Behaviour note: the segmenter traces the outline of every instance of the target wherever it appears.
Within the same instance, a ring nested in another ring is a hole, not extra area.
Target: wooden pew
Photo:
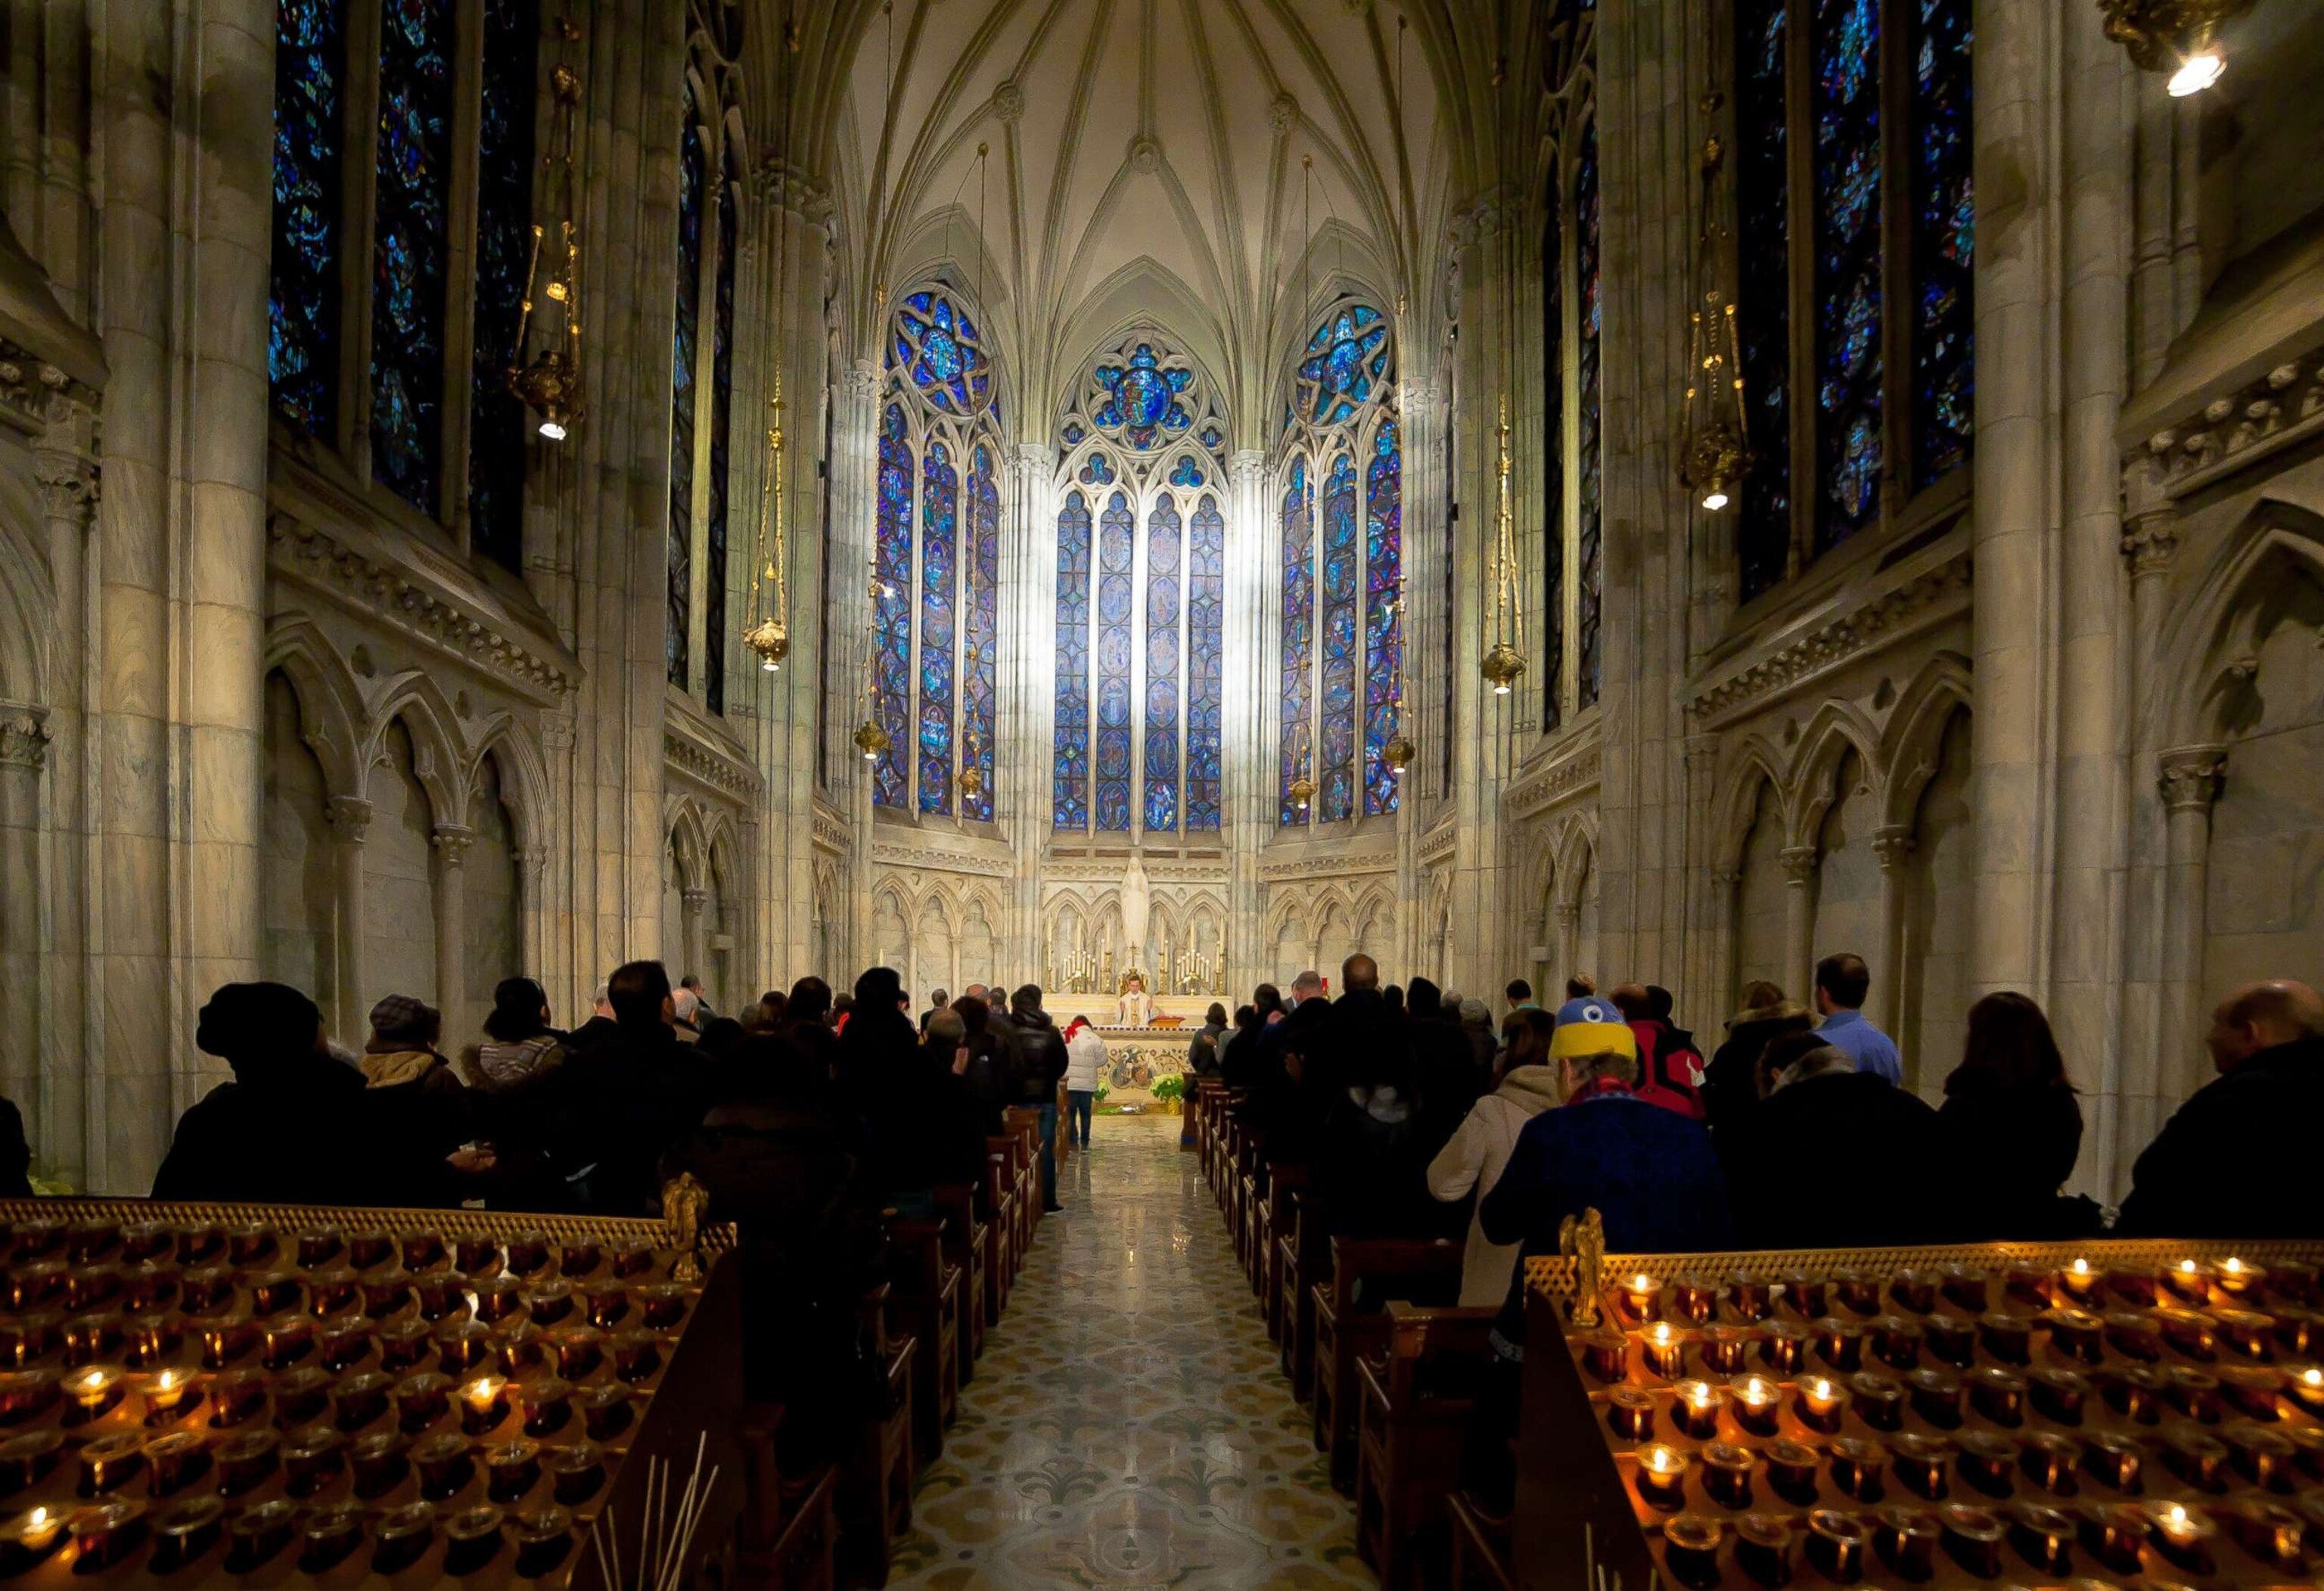
[[[1017,1235],[1019,1226],[1013,1161],[1018,1147],[1014,1136],[1003,1135],[987,1137],[987,1199],[992,1253],[986,1271],[983,1300],[988,1327],[999,1323],[1018,1264]]]
[[[1286,1225],[1278,1230],[1277,1267],[1281,1365],[1297,1400],[1306,1401],[1312,1392],[1314,1355],[1316,1309],[1319,1284],[1328,1283],[1331,1262],[1327,1219],[1321,1203],[1306,1187],[1287,1195]]]
[[[737,1591],[835,1591],[834,1497],[836,1488],[837,1467],[825,1464],[799,1477],[785,1478],[776,1464],[776,1437],[783,1415],[779,1406],[752,1405],[743,1411],[739,1429],[746,1457],[745,1503],[735,1531],[735,1581]]]
[[[1463,1244],[1449,1239],[1353,1239],[1336,1236],[1332,1240],[1333,1274],[1330,1282],[1315,1285],[1314,1436],[1318,1450],[1329,1455],[1334,1488],[1351,1494],[1356,1481],[1357,1360],[1384,1345],[1387,1327],[1385,1307],[1390,1295],[1425,1304],[1452,1304],[1458,1298]]]
[[[1460,1494],[1447,1497],[1446,1509],[1452,1523],[1452,1550],[1449,1591],[1517,1591],[1511,1569],[1509,1535],[1506,1526],[1497,1527],[1482,1519]]]
[[[837,1506],[841,1522],[840,1550],[850,1577],[872,1586],[885,1585],[896,1539],[909,1528],[915,1482],[912,1368],[917,1345],[910,1337],[891,1337],[886,1320],[892,1290],[884,1283],[866,1293],[857,1305],[858,1327],[870,1336],[884,1371],[888,1404],[886,1414],[867,1419],[840,1475]]]
[[[991,1262],[993,1224],[978,1218],[975,1212],[975,1189],[967,1183],[939,1185],[934,1190],[936,1205],[945,1223],[944,1251],[946,1260],[960,1271],[959,1303],[961,1341],[958,1365],[959,1381],[964,1385],[973,1380],[974,1364],[982,1355],[986,1325],[986,1274]]]
[[[945,1258],[943,1221],[892,1219],[888,1222],[888,1263],[891,1290],[887,1314],[900,1334],[909,1335],[918,1345],[914,1360],[915,1437],[919,1463],[932,1463],[942,1452],[944,1429],[953,1422],[958,1412],[961,1270]]]
[[[1415,1549],[1423,1531],[1436,1538],[1445,1517],[1443,1500],[1459,1487],[1461,1455],[1475,1391],[1490,1351],[1487,1339],[1499,1309],[1492,1308],[1428,1309],[1394,1300],[1385,1309],[1387,1337],[1382,1353],[1358,1360],[1359,1420],[1357,1505],[1359,1554],[1374,1567],[1384,1591],[1399,1591],[1420,1583],[1421,1553]]]
[[[1309,1174],[1305,1165],[1288,1164],[1270,1167],[1268,1191],[1261,1224],[1263,1239],[1259,1284],[1268,1339],[1280,1344],[1285,1318],[1282,1306],[1284,1253],[1283,1237],[1295,1221],[1294,1198],[1309,1187]]]

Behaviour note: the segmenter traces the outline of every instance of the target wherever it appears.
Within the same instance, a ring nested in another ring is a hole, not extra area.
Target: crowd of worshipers
[[[1042,1181],[1049,1209],[1057,1209],[1051,1138],[1069,1049],[1034,985],[1008,993],[979,985],[915,1018],[898,974],[875,967],[837,998],[821,978],[805,977],[732,1018],[715,1013],[693,977],[673,987],[660,963],[638,960],[613,971],[576,1027],[561,1029],[540,985],[523,977],[500,983],[481,1034],[452,1052],[438,1012],[420,999],[392,994],[375,1004],[359,1052],[334,1044],[312,1000],[274,982],[226,985],[201,1009],[195,1041],[234,1071],[182,1115],[152,1190],[155,1198],[391,1207],[461,1206],[625,1216],[653,1216],[665,1181],[689,1170],[710,1190],[710,1218],[740,1226],[752,1397],[785,1405],[781,1446],[788,1462],[831,1457],[885,1386],[857,1326],[856,1301],[882,1278],[884,1216],[930,1217],[939,1185],[968,1184],[983,1201],[988,1137],[1002,1133],[1008,1106],[1039,1105],[1043,1121]],[[21,1120],[11,1105],[0,1113],[0,1191],[27,1192]]]
[[[1997,992],[1970,1007],[1963,1051],[1934,1106],[1905,1088],[1897,1046],[1863,1014],[1871,980],[1860,957],[1840,953],[1818,963],[1809,1005],[1755,981],[1707,1062],[1660,987],[1572,981],[1554,1013],[1522,981],[1509,984],[1497,1036],[1485,1006],[1421,980],[1383,989],[1370,957],[1350,957],[1335,1001],[1312,971],[1285,992],[1262,985],[1213,1045],[1213,1063],[1275,1161],[1306,1165],[1313,1198],[1302,1207],[1339,1236],[1466,1236],[1461,1302],[1502,1308],[1492,1337],[1499,1383],[1480,1396],[1468,1484],[1488,1512],[1505,1510],[1524,1336],[1519,1261],[1527,1253],[1556,1253],[1562,1221],[1598,1209],[1609,1253],[1678,1253],[2008,1240],[2068,1240],[2107,1231],[2101,1206],[2066,1190],[2085,1135],[2082,1105],[2044,1013],[2024,994]],[[2313,1122],[2324,1118],[2324,999],[2306,985],[2281,980],[2236,989],[2216,1009],[2207,1042],[2219,1076],[2181,1106],[2141,1155],[2111,1235],[2262,1238],[2324,1233],[2324,1186],[2304,1160]]]

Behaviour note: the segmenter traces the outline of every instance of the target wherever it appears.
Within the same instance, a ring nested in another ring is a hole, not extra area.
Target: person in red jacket
[[[1618,985],[1609,996],[1637,1039],[1642,1078],[1636,1091],[1639,1097],[1696,1121],[1703,1120],[1707,1113],[1702,1093],[1706,1070],[1703,1059],[1693,1044],[1692,1035],[1675,1028],[1671,1020],[1668,993],[1633,983]]]

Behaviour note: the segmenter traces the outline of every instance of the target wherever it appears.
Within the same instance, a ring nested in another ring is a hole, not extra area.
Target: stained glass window
[[[1960,466],[1969,454],[1973,420],[1973,291],[1974,225],[1969,113],[1971,32],[1967,0],[1914,0],[1912,152],[1914,310],[1914,476],[1915,486],[1926,485]]]
[[[1092,373],[1101,396],[1091,420],[1102,430],[1136,450],[1151,450],[1184,434],[1194,422],[1194,412],[1186,398],[1194,375],[1189,365],[1166,362],[1151,343],[1140,342],[1119,363],[1100,363]]]
[[[1337,425],[1350,419],[1386,384],[1390,354],[1388,324],[1375,309],[1359,304],[1345,308],[1316,329],[1296,370],[1296,391],[1299,413],[1311,423],[1323,426]]]
[[[1578,400],[1575,424],[1578,440],[1575,595],[1577,708],[1586,709],[1599,700],[1601,670],[1600,639],[1602,600],[1602,457],[1600,396],[1601,296],[1599,160],[1595,116],[1584,122],[1574,172],[1574,203]]]
[[[273,405],[295,428],[327,439],[337,415],[337,362],[340,316],[340,243],[345,61],[344,17],[340,0],[278,0],[269,343],[269,371]]]
[[[1402,685],[1403,628],[1401,603],[1401,462],[1397,423],[1392,420],[1383,422],[1375,434],[1366,487],[1366,607],[1365,626],[1364,809],[1368,815],[1386,815],[1397,811],[1399,797],[1397,772],[1386,763],[1382,754],[1397,729]]]
[[[991,369],[980,332],[967,313],[942,294],[924,291],[908,295],[896,318],[891,353],[892,363],[934,408],[945,414],[966,417],[982,409],[991,389]]]
[[[1180,458],[1168,477],[1170,486],[1198,489],[1205,484],[1204,470],[1191,455]]]
[[[1291,797],[1291,785],[1307,771],[1313,720],[1313,660],[1314,599],[1314,529],[1305,458],[1294,458],[1282,504],[1280,524],[1282,569],[1281,685],[1281,761],[1279,823],[1304,823],[1309,815]]]
[[[1200,499],[1190,522],[1187,596],[1187,698],[1185,733],[1185,827],[1188,833],[1218,831],[1222,818],[1222,732],[1224,564],[1224,522],[1215,496],[1206,492]]]
[[[468,468],[469,534],[475,548],[511,571],[521,569],[527,426],[523,405],[506,390],[505,371],[520,358],[515,341],[530,270],[534,106],[539,26],[537,0],[485,0],[477,166],[477,222]]]
[[[730,440],[733,391],[738,196],[732,189],[724,189],[719,207],[718,247],[713,310],[713,347],[709,461],[704,580],[705,609],[704,698],[711,713],[724,714],[727,606]]]
[[[993,815],[995,734],[997,720],[997,661],[1000,499],[994,446],[982,440],[974,446],[969,486],[967,597],[962,661],[964,769],[973,764],[982,777],[982,786],[973,797],[964,789],[959,799],[962,818],[990,822]]]
[[[1739,597],[1746,602],[1784,578],[1791,539],[1789,376],[1791,311],[1790,247],[1786,217],[1790,192],[1786,101],[1786,39],[1789,0],[1738,0],[1738,205],[1747,222],[1739,230],[1738,318],[1752,447],[1757,458],[1739,499],[1738,526]]]
[[[454,23],[452,0],[392,0],[382,8],[374,189],[371,440],[373,476],[416,509],[432,516],[438,513],[442,449],[446,271],[452,162],[450,130]]]
[[[920,617],[918,644],[918,723],[919,809],[929,813],[948,813],[952,809],[954,608],[957,585],[956,555],[958,475],[945,443],[930,442],[925,455],[920,529]]]
[[[668,539],[668,600],[666,664],[668,681],[683,689],[690,683],[689,650],[692,579],[692,521],[702,235],[707,181],[706,157],[700,131],[690,114],[681,134],[678,202],[678,254],[673,329]]]
[[[1812,116],[1816,181],[1816,376],[1819,405],[1818,458],[1821,481],[1815,515],[1818,550],[1836,544],[1877,520],[1883,465],[1881,151],[1878,0],[1814,0]]]
[[[1089,827],[1090,767],[1090,598],[1092,518],[1083,492],[1069,489],[1058,516],[1056,569],[1056,634],[1055,657],[1053,822],[1057,828],[1082,830]]]
[[[1179,826],[1179,655],[1182,613],[1182,519],[1175,501],[1167,493],[1156,501],[1148,526],[1144,763],[1144,827],[1150,831],[1176,832]]]
[[[1545,427],[1542,462],[1545,541],[1542,619],[1542,725],[1546,732],[1561,726],[1563,711],[1567,547],[1565,429],[1568,421],[1565,319],[1569,306],[1564,254],[1566,194],[1556,185],[1546,196],[1542,248],[1545,364]]]
[[[1131,827],[1131,677],[1135,520],[1125,493],[1114,490],[1100,517],[1098,545],[1095,770],[1095,826],[1098,830],[1126,831]]]
[[[1356,681],[1360,647],[1357,612],[1358,555],[1357,473],[1352,456],[1342,451],[1334,458],[1323,491],[1320,557],[1322,670],[1318,700],[1317,817],[1322,822],[1347,819],[1354,814]]]
[[[874,554],[878,587],[873,616],[872,682],[876,697],[875,716],[891,742],[873,762],[873,800],[879,805],[900,809],[908,807],[911,789],[908,726],[911,699],[911,585],[914,478],[914,460],[908,421],[901,405],[890,402],[884,412],[880,442]]]

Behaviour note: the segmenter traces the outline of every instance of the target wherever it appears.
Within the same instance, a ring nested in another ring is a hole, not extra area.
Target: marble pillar
[[[2113,1161],[2098,1168],[2110,1174],[2112,1189],[2126,1189],[2135,1155],[2152,1138],[2177,1101],[2178,1068],[2165,1059],[2189,1037],[2166,1026],[2165,987],[2171,974],[2165,930],[2169,816],[2163,799],[2170,785],[2141,779],[2131,784],[2128,830],[2132,844],[2126,890],[2126,941],[2116,1070],[2117,1130]],[[2168,680],[2160,665],[2170,594],[2170,576],[2180,538],[2179,513],[2165,493],[2163,462],[2142,450],[2123,470],[2125,529],[2119,548],[2127,571],[2133,769],[2160,767],[2164,734],[2162,698]]]
[[[369,800],[353,796],[330,797],[325,813],[332,831],[336,890],[336,920],[332,949],[337,989],[337,1011],[324,1013],[343,1042],[361,1043],[367,1024],[367,1010],[364,1003],[364,842],[374,809]]]
[[[1813,986],[1812,970],[1815,958],[1813,939],[1820,853],[1814,846],[1785,846],[1778,855],[1786,876],[1784,957],[1784,985],[1806,991]]]
[[[1010,479],[1002,507],[1011,532],[1003,535],[1000,622],[1000,739],[995,756],[995,815],[1013,850],[1007,921],[993,924],[1001,965],[1033,978],[1046,963],[1040,913],[1041,864],[1053,815],[1054,675],[1056,606],[1056,509],[1052,456],[1047,444],[1021,443],[1003,449]],[[963,968],[962,981],[982,981],[991,970]]]
[[[877,418],[881,383],[878,366],[872,359],[858,359],[840,375],[831,455],[831,522],[826,530],[827,555],[832,561],[826,635],[834,652],[830,674],[834,705],[830,717],[833,796],[852,819],[853,836],[847,930],[841,965],[829,970],[842,979],[869,964],[872,957],[872,782],[869,764],[851,739],[868,712],[869,573],[872,559],[877,459]]]
[[[39,1065],[42,1049],[42,910],[41,864],[42,768],[51,733],[45,709],[23,703],[0,702],[0,1093],[26,1112],[28,1136],[36,1145],[42,1138],[38,1107],[42,1096]]]
[[[39,1094],[16,1101],[25,1109],[35,1157],[45,1171],[76,1189],[88,1187],[89,1060],[101,1045],[101,1004],[90,977],[93,850],[90,819],[97,763],[92,753],[97,681],[88,662],[97,618],[97,577],[89,553],[98,494],[95,413],[85,404],[71,404],[56,416],[35,449],[35,476],[42,491],[51,584],[58,612],[49,636],[46,768],[43,811],[46,912]]]
[[[1280,701],[1280,582],[1268,577],[1280,567],[1270,559],[1264,453],[1250,449],[1235,450],[1229,458],[1230,501],[1227,514],[1223,629],[1228,649],[1221,745],[1226,787],[1222,824],[1231,867],[1226,902],[1227,937],[1224,967],[1228,987],[1240,992],[1274,973],[1271,945],[1264,942],[1264,891],[1259,880],[1259,857],[1277,819]],[[1258,689],[1234,689],[1236,680],[1257,680]]]
[[[1879,925],[1870,1019],[1884,1033],[1898,1033],[1908,992],[1916,986],[1920,972],[1917,955],[1908,962],[1906,916],[1911,902],[1911,880],[1906,865],[1915,847],[1914,835],[1908,825],[1883,825],[1873,832],[1872,849],[1879,869]],[[1910,1059],[1924,1082],[1938,1058],[1916,1057]]]
[[[2163,879],[2163,975],[2161,980],[2160,1083],[2171,1100],[2183,1098],[2209,1079],[2210,1066],[2201,1041],[2204,1031],[2204,967],[2210,818],[2226,770],[2225,750],[2213,745],[2167,749],[2159,760],[2158,777],[2166,825]]]
[[[447,1034],[461,1022],[457,1013],[465,1004],[466,988],[465,857],[474,839],[473,831],[464,826],[438,824],[430,836],[436,857],[434,897],[437,967],[435,1004],[445,1017]]]

